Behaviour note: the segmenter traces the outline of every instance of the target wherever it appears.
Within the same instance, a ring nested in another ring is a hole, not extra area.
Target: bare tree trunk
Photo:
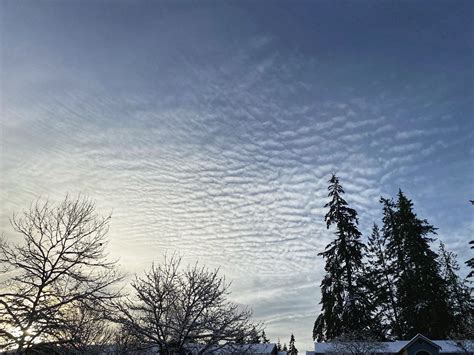
[[[96,214],[94,203],[82,197],[74,199],[67,197],[59,204],[38,201],[20,215],[14,215],[11,221],[13,229],[23,237],[23,244],[10,246],[5,240],[0,240],[0,271],[14,275],[0,283],[0,329],[6,329],[0,332],[0,348],[16,348],[27,353],[33,344],[42,343],[72,344],[73,338],[71,332],[75,320],[70,317],[72,312],[85,305],[95,308],[99,315],[107,302],[118,297],[120,293],[112,288],[123,278],[116,272],[116,262],[107,260],[105,249],[110,216],[101,217]],[[8,329],[18,330],[18,334],[13,334]]]

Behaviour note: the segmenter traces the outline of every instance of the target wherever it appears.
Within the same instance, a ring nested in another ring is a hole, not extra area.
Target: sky
[[[134,276],[177,250],[187,262],[198,261],[220,271],[231,283],[231,300],[252,307],[255,319],[265,321],[267,336],[285,343],[294,332],[299,350],[311,350],[313,324],[320,308],[319,285],[324,274],[324,260],[317,256],[335,235],[324,224],[328,179],[336,171],[345,189],[347,202],[359,212],[360,228],[366,238],[374,222],[380,222],[381,208],[378,198],[395,196],[400,187],[413,202],[416,213],[438,227],[438,236],[462,263],[473,255],[467,246],[474,233],[474,209],[467,200],[474,199],[473,91],[473,23],[474,3],[470,1],[315,1],[118,1],[0,0],[0,230],[12,243],[20,239],[9,227],[9,218],[38,198],[60,201],[66,194],[91,196],[101,214],[112,212],[109,249],[112,257],[119,257],[121,268]]]

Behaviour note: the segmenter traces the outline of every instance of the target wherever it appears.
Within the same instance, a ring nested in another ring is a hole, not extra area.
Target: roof
[[[438,345],[428,338],[419,333],[414,337],[404,346],[399,350],[401,350],[407,348],[416,341],[416,340],[421,339],[435,347],[438,347],[441,351],[441,346]]]
[[[320,343],[316,342],[314,343],[315,349],[315,353],[323,353],[338,352],[337,349],[339,346],[344,347],[345,345],[350,346],[350,344],[356,342],[337,342],[339,343],[331,342],[324,342]],[[400,349],[400,344],[395,344],[396,342],[374,342],[371,343],[374,350],[371,352],[390,352],[388,353],[394,352],[394,353],[398,352],[397,348]],[[409,341],[402,341],[403,345],[407,344]]]
[[[370,352],[379,353],[397,353],[404,349],[421,336],[426,341],[439,348],[439,353],[456,353],[463,352],[462,348],[457,344],[462,343],[465,348],[470,352],[474,352],[474,340],[465,340],[461,341],[447,340],[430,340],[422,335],[418,335],[410,340],[399,340],[387,342],[375,342],[371,343],[371,348]],[[314,353],[318,354],[323,353],[338,352],[337,348],[346,344],[350,348],[350,342],[341,342],[337,344],[330,342],[321,343],[315,342],[314,345]]]
[[[237,344],[225,345],[221,347],[215,346],[206,351],[213,354],[229,354],[233,353],[238,354],[244,353],[255,354],[269,354],[273,351],[277,344],[271,343],[258,343],[256,344]],[[196,344],[190,344],[185,347],[190,351],[199,351],[202,347],[202,345]]]
[[[456,340],[458,341],[450,340],[434,340],[433,342],[440,346],[440,353],[449,353],[460,352],[460,347],[465,347],[468,351],[473,352],[474,352],[474,340]]]

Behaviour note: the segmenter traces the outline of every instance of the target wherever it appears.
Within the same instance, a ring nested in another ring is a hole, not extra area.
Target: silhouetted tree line
[[[328,210],[325,219],[328,230],[331,226],[335,232],[335,238],[320,255],[326,260],[325,270],[326,274],[321,283],[321,311],[314,324],[313,338],[318,341],[345,339],[370,339],[374,340],[397,339],[409,339],[419,333],[434,339],[452,338],[472,339],[474,330],[474,304],[468,280],[460,277],[455,254],[447,250],[442,242],[437,253],[431,248],[437,230],[424,219],[419,219],[413,209],[413,204],[400,189],[396,199],[380,198],[383,214],[381,227],[375,224],[366,244],[362,241],[362,235],[358,228],[358,213],[351,208],[343,197],[345,192],[337,176],[333,175],[329,181],[329,201],[325,206]],[[466,264],[473,269],[474,263],[472,258]]]
[[[109,352],[120,354],[159,347],[162,354],[181,353],[190,344],[199,344],[200,354],[215,346],[269,342],[261,325],[252,323],[250,311],[227,300],[229,285],[217,270],[210,270],[197,264],[184,266],[180,257],[173,255],[131,282],[131,292],[126,293],[121,285],[125,277],[117,271],[117,262],[108,258],[106,251],[110,215],[102,217],[97,214],[93,203],[87,199],[66,197],[62,203],[36,202],[21,214],[12,216],[12,228],[23,238],[23,243],[11,244],[0,238],[0,351],[12,350],[19,353],[95,354],[107,347]],[[459,277],[456,256],[441,244],[437,254],[431,248],[435,228],[414,214],[412,202],[400,191],[396,200],[381,199],[383,210],[382,227],[375,225],[366,245],[362,242],[357,213],[343,198],[344,190],[334,175],[330,181],[328,211],[325,219],[328,227],[335,227],[336,237],[321,254],[326,260],[326,275],[321,283],[322,297],[322,310],[315,323],[313,335],[318,340],[345,339],[356,336],[367,339],[408,338],[419,332],[434,338],[455,337],[472,339],[473,321],[473,302],[467,282]],[[292,334],[288,347],[277,342],[279,349],[298,354]],[[467,263],[472,270],[474,263],[472,258]]]
[[[278,339],[276,345],[277,351],[285,352],[289,355],[297,355],[298,353],[298,351],[295,345],[295,338],[293,334],[291,334],[288,346],[287,346],[285,342],[282,347],[280,340],[281,339]]]
[[[258,343],[267,344],[271,342],[266,335],[265,330],[262,330],[260,334],[257,329],[253,327],[249,334],[249,338],[242,340],[243,343],[252,344],[260,344]],[[291,334],[290,339],[288,345],[285,343],[281,345],[280,339],[277,340],[276,347],[277,351],[287,352],[287,355],[298,355],[298,350],[295,345],[295,339],[294,334]]]
[[[262,331],[260,324],[251,323],[251,311],[228,301],[229,285],[217,270],[210,270],[197,264],[184,266],[180,257],[174,255],[131,282],[131,292],[127,295],[120,285],[124,278],[117,270],[117,262],[109,260],[105,251],[110,216],[102,217],[96,213],[94,204],[90,200],[80,197],[73,199],[67,197],[58,205],[38,201],[20,215],[14,215],[11,221],[13,229],[23,237],[23,243],[10,244],[4,238],[0,239],[0,351],[12,351],[17,353],[80,354],[101,353],[106,347],[109,354],[127,353],[138,350],[145,352],[154,347],[159,348],[161,354],[181,354],[188,344],[199,344],[199,353],[204,353],[208,348],[250,342]]]

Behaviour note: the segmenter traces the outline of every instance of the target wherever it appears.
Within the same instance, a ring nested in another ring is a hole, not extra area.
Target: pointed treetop
[[[334,173],[329,181],[330,185],[328,187],[329,192],[327,196],[332,198],[328,203],[325,204],[325,208],[329,207],[329,210],[325,216],[325,220],[328,229],[333,223],[338,223],[342,221],[347,222],[354,222],[357,226],[358,222],[357,212],[353,209],[349,207],[347,202],[342,196],[345,192],[343,188],[340,184],[339,179]]]
[[[296,349],[294,342],[295,344],[295,338],[293,334],[291,334],[288,350],[288,354],[291,355],[297,355],[298,353],[297,347]]]

